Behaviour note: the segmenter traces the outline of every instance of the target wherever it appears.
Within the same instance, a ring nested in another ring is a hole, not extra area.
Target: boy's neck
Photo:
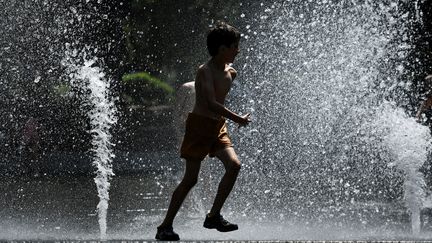
[[[218,70],[223,71],[225,70],[225,66],[226,64],[225,60],[222,59],[217,57],[217,56],[210,58],[209,64],[216,68]]]

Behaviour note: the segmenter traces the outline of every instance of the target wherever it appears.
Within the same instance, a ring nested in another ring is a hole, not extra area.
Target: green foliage
[[[128,82],[142,81],[147,82],[156,88],[162,89],[163,90],[169,94],[173,94],[174,90],[171,86],[146,72],[137,72],[139,73],[127,74],[123,75],[122,80],[127,83]]]
[[[122,78],[124,89],[123,96],[125,101],[130,104],[139,105],[150,105],[165,104],[169,102],[173,98],[174,90],[171,86],[158,78],[146,72],[136,72],[138,73],[125,74]]]

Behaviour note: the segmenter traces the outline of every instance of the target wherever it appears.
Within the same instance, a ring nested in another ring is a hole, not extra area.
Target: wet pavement
[[[26,177],[15,176],[0,178],[0,240],[40,240],[47,241],[70,240],[95,240],[99,239],[98,217],[96,213],[96,206],[98,202],[97,192],[92,176],[85,175],[63,176],[52,176]],[[261,219],[248,217],[243,215],[228,214],[228,218],[240,224],[240,231],[225,233],[204,229],[202,223],[205,211],[211,204],[210,199],[202,197],[203,186],[190,195],[175,222],[175,229],[181,236],[183,240],[201,241],[216,240],[367,240],[425,240],[432,239],[432,229],[425,227],[421,235],[414,236],[409,232],[410,226],[404,213],[385,218],[377,216],[377,221],[370,220],[367,224],[348,224],[344,222],[320,223],[293,221],[288,217],[284,219],[268,218]],[[168,177],[175,178],[179,172],[171,171],[166,175],[159,175],[157,171],[145,174],[120,174],[112,178],[107,222],[108,226],[108,240],[129,240],[152,241],[155,234],[155,228],[161,221],[167,207],[169,197],[176,182],[175,180],[167,180]],[[389,211],[399,212],[401,210],[391,206],[376,205],[372,207],[389,207]],[[358,212],[365,211],[370,205],[358,205]],[[236,203],[231,200],[228,204]]]
[[[97,239],[99,234],[98,217],[96,211],[96,206],[99,200],[93,178],[89,176],[51,176],[35,178],[11,177],[1,179],[0,185],[1,195],[0,204],[1,226],[0,239]],[[135,218],[143,214],[161,214],[164,209],[162,205],[165,200],[164,196],[155,195],[159,192],[148,191],[150,183],[140,176],[117,176],[112,179],[111,186],[109,212],[107,222],[111,232],[130,224],[134,222]],[[145,229],[136,228],[137,232]]]

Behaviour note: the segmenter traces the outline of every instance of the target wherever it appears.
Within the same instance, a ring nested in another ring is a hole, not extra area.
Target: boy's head
[[[218,22],[215,26],[211,28],[207,36],[207,47],[209,54],[213,57],[217,55],[220,47],[224,46],[229,48],[232,44],[239,42],[240,38],[240,32],[235,28],[229,25],[224,22]]]

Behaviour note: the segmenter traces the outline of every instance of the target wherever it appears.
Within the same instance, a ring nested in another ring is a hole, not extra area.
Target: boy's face
[[[235,58],[240,51],[239,48],[239,43],[238,41],[234,43],[229,47],[224,48],[224,55],[227,62],[228,63],[233,63]]]

